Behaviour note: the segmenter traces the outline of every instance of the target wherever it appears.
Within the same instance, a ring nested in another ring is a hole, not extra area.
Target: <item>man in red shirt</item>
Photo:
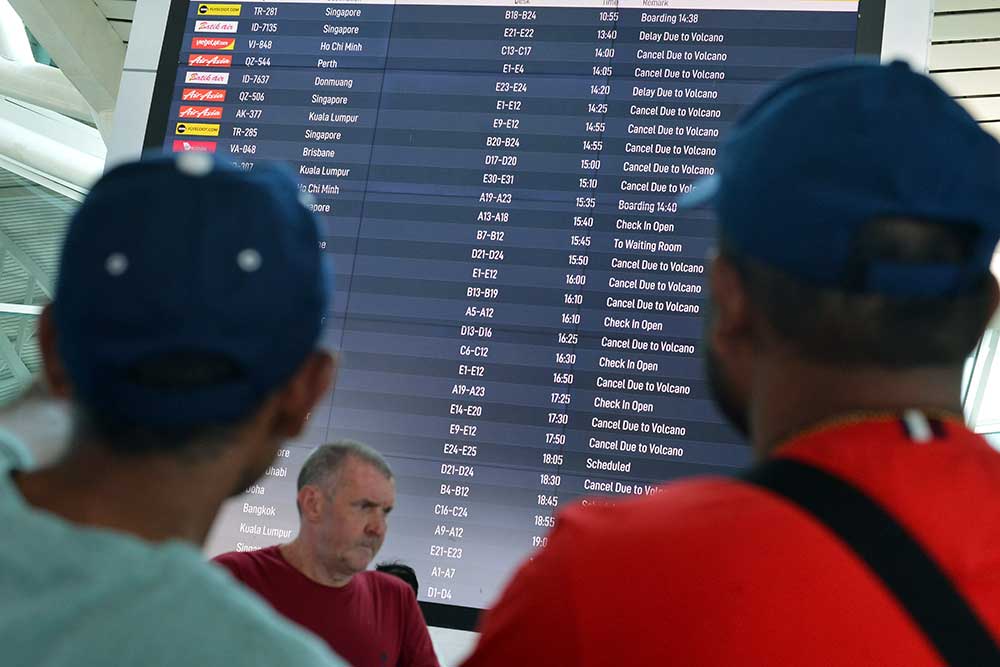
[[[392,472],[383,457],[367,446],[349,441],[320,446],[307,460],[299,473],[297,503],[301,519],[299,534],[292,542],[251,552],[230,552],[214,559],[269,602],[280,613],[321,637],[354,667],[439,667],[426,625],[412,589],[405,582],[387,573],[365,570],[383,544],[387,529],[387,519],[396,499]]]
[[[997,306],[999,292],[988,263],[1000,235],[1000,146],[930,80],[899,64],[842,64],[802,74],[776,88],[733,127],[717,162],[717,175],[696,187],[688,205],[711,199],[719,217],[720,251],[710,267],[711,312],[705,338],[709,375],[719,407],[748,437],[763,463],[743,478],[700,478],[664,485],[656,496],[569,509],[561,515],[547,545],[523,566],[484,621],[480,643],[465,667],[524,665],[741,665],[905,665],[909,667],[1000,664],[1000,456],[963,424],[960,391],[964,363]]]

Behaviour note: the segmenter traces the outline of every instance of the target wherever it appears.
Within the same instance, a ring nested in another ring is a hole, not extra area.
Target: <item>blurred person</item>
[[[41,314],[38,333],[46,380],[53,395],[71,403],[72,423],[69,450],[53,464],[32,472],[16,472],[10,459],[0,459],[0,520],[8,536],[0,547],[0,631],[5,665],[68,665],[344,665],[322,643],[281,618],[219,570],[204,562],[199,550],[222,502],[262,475],[282,442],[300,432],[312,406],[331,387],[334,360],[316,346],[329,297],[329,274],[319,250],[316,221],[298,197],[297,185],[284,170],[260,165],[246,174],[202,154],[152,159],[115,168],[98,182],[72,219],[62,253],[55,300]]]
[[[1000,145],[934,83],[905,66],[852,63],[816,69],[794,77],[771,91],[735,125],[720,151],[716,175],[696,187],[686,206],[712,201],[719,220],[720,250],[710,266],[710,306],[704,351],[716,402],[732,423],[747,434],[760,463],[742,478],[706,477],[665,484],[655,496],[563,511],[545,547],[523,566],[484,620],[480,642],[465,667],[529,664],[592,665],[905,665],[915,667],[1000,664],[1000,455],[963,424],[960,390],[964,363],[998,304],[998,288],[988,266],[1000,234]],[[656,563],[654,568],[628,568],[635,562]]]
[[[297,505],[300,517],[300,530],[292,542],[255,551],[229,552],[214,559],[269,602],[280,613],[315,633],[355,667],[438,667],[438,663],[424,618],[411,588],[396,576],[367,569],[381,547],[388,528],[387,519],[395,503],[395,484],[391,468],[378,452],[358,442],[344,441],[319,446],[306,460],[297,479]]]
[[[413,590],[415,595],[419,595],[419,583],[414,569],[406,564],[395,561],[391,562],[381,563],[376,565],[376,571],[387,573],[400,579],[408,584]]]

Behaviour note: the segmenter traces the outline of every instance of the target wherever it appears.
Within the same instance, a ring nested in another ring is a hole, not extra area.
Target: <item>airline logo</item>
[[[239,21],[200,20],[195,20],[195,32],[224,33],[236,33],[238,30]]]
[[[180,135],[207,136],[211,136],[216,137],[220,134],[220,124],[201,123],[178,122],[175,127],[175,134]]]
[[[173,152],[202,152],[215,153],[217,144],[213,141],[174,140],[173,145]]]
[[[223,113],[223,107],[195,106],[181,106],[179,112],[179,118],[186,119],[221,120]]]
[[[191,50],[234,50],[236,38],[208,37],[193,37],[191,44]]]
[[[189,54],[188,66],[209,67],[232,67],[233,56],[229,55],[213,54],[209,55],[203,54]]]
[[[240,16],[241,10],[241,5],[237,4],[199,4],[197,11],[198,15],[203,16],[227,16],[236,17]]]
[[[229,72],[192,71],[186,73],[185,79],[185,83],[190,83],[208,85],[227,85],[229,81]]]
[[[227,94],[227,90],[196,88],[183,88],[181,101],[190,102],[222,103],[226,101]]]

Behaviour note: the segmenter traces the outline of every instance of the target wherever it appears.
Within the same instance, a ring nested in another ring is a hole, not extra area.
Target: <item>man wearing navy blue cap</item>
[[[915,667],[1000,664],[1000,455],[963,425],[960,393],[963,365],[998,304],[998,287],[988,268],[1000,234],[1000,146],[934,83],[905,66],[852,63],[809,71],[781,84],[748,112],[725,141],[714,178],[697,186],[684,205],[714,204],[720,225],[720,248],[711,268],[711,314],[705,336],[709,375],[722,411],[746,434],[762,462],[739,478],[701,478],[665,485],[657,495],[609,506],[572,508],[561,515],[546,547],[522,568],[485,621],[481,641],[466,667],[521,664],[630,665],[905,665]]]
[[[54,394],[68,398],[75,410],[69,451],[60,461],[33,473],[16,472],[11,461],[0,458],[0,522],[7,536],[0,548],[0,635],[6,665],[342,665],[320,642],[280,618],[221,571],[203,562],[199,550],[222,502],[262,475],[282,442],[300,432],[313,405],[332,383],[332,356],[316,348],[330,292],[330,274],[319,251],[316,221],[299,199],[296,183],[282,170],[260,166],[246,174],[199,154],[127,164],[108,173],[93,189],[72,220],[63,250],[55,299],[41,317],[39,336],[47,379]]]

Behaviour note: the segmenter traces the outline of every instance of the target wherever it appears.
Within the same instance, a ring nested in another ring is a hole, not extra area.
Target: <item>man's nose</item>
[[[380,515],[369,521],[366,527],[368,533],[375,536],[382,537],[385,535],[387,528],[387,523],[386,518]]]

